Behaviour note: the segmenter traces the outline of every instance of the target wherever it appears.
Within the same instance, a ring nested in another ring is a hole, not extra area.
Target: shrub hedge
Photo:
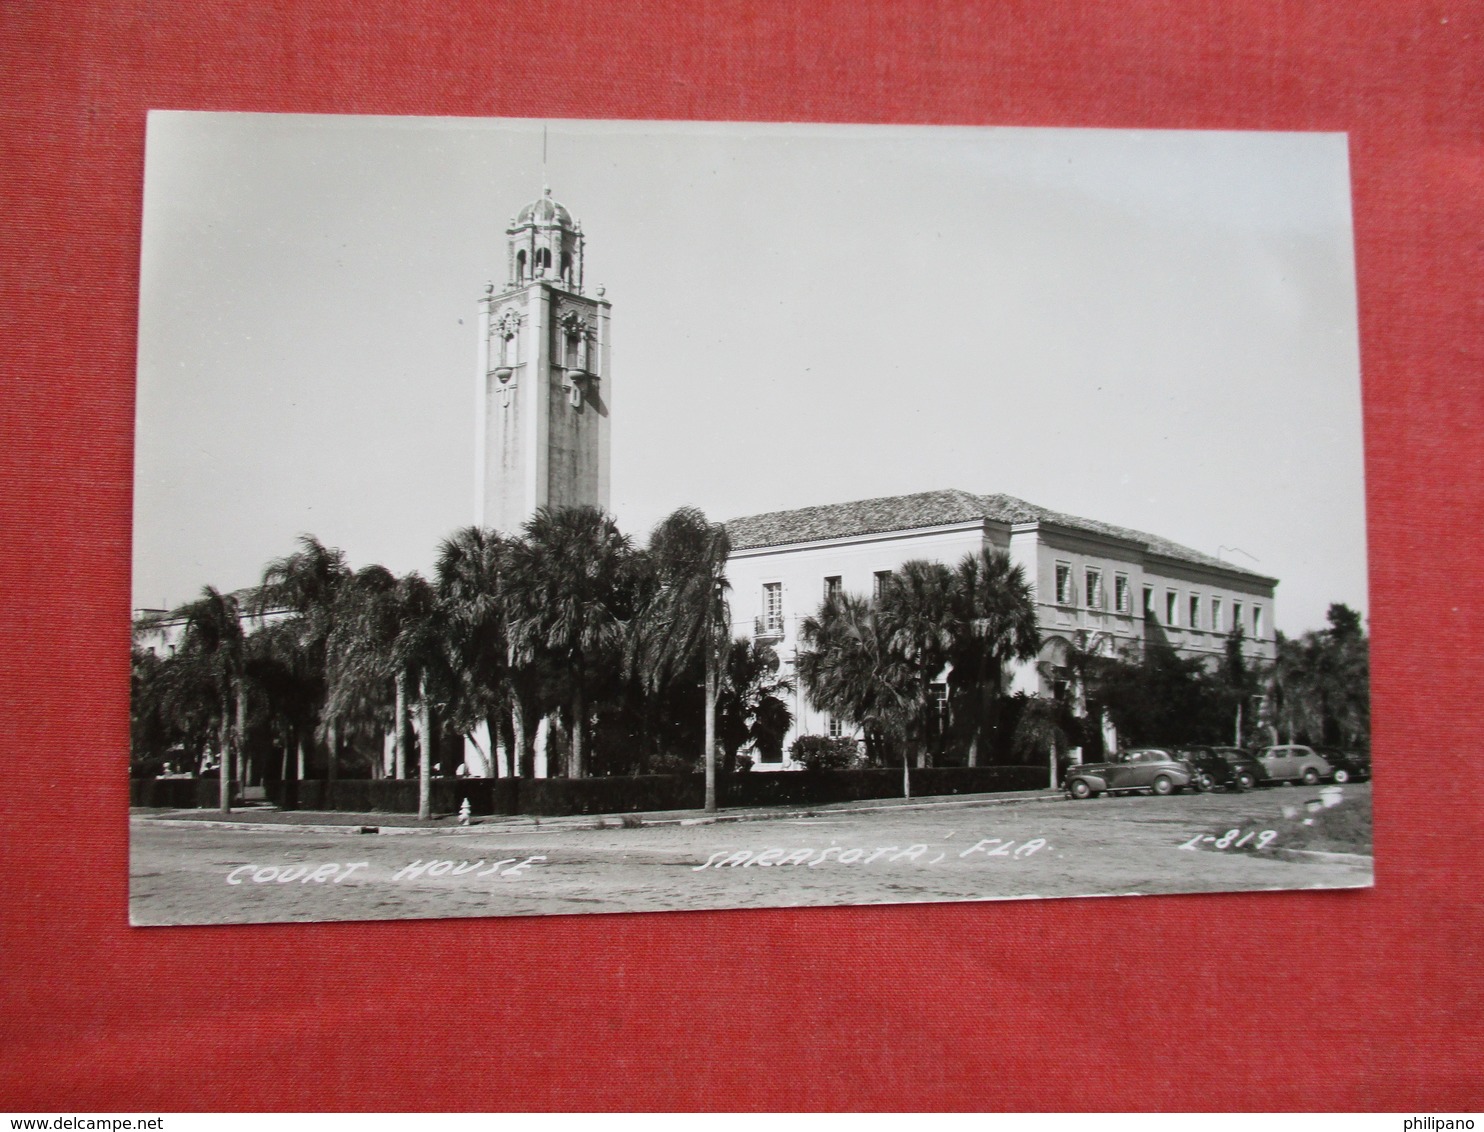
[[[585,778],[516,779],[440,778],[431,782],[431,809],[440,815],[456,812],[467,797],[473,814],[481,816],[605,814],[699,808],[705,803],[703,774]],[[809,772],[753,772],[718,776],[718,802],[723,807],[807,805],[901,797],[903,772],[898,768]],[[266,783],[267,799],[283,809],[416,813],[419,784],[414,780],[340,779],[333,783],[317,780]],[[910,771],[913,797],[1047,789],[1049,775],[1045,768],[1017,766],[920,768]],[[212,808],[218,801],[216,780],[131,780],[131,805]]]
[[[690,809],[702,808],[705,799],[704,776],[699,774],[665,776],[657,775],[575,779],[552,778],[519,780],[519,813],[547,816],[595,813],[628,813],[652,810]]]
[[[332,783],[322,780],[284,781],[265,784],[268,800],[283,809],[354,812],[417,813],[419,785],[416,779],[339,779]],[[469,800],[472,814],[481,816],[518,814],[516,800],[519,783],[516,779],[436,778],[430,782],[430,805],[434,813],[457,813],[465,797]]]
[[[902,796],[902,770],[894,768],[812,772],[758,772],[735,776],[726,784],[720,803],[727,806],[798,805],[819,805],[834,802],[893,798]],[[917,768],[910,772],[912,796],[919,797],[1003,791],[1046,789],[1050,781],[1046,768],[1018,766]]]
[[[130,778],[130,806],[186,809],[193,808],[215,808],[219,803],[220,779],[213,778]]]
[[[812,735],[800,735],[789,747],[790,758],[811,772],[859,768],[863,760],[859,746],[853,738]]]

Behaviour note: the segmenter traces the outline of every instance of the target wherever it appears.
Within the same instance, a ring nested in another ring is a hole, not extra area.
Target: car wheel
[[[1152,794],[1163,796],[1171,794],[1174,788],[1172,780],[1167,775],[1160,775],[1154,779],[1150,787]]]
[[[1090,785],[1084,780],[1078,779],[1074,779],[1068,786],[1068,791],[1074,799],[1084,800],[1091,796],[1092,792]]]
[[[1345,768],[1337,768],[1334,773],[1333,777],[1333,781],[1338,784],[1344,784],[1350,780],[1350,774]]]
[[[1318,784],[1320,780],[1320,776],[1316,769],[1311,767],[1304,770],[1302,778],[1304,784],[1310,786]]]
[[[1217,784],[1213,776],[1208,772],[1202,772],[1196,779],[1193,784],[1195,788],[1201,791],[1215,791]]]
[[[1257,781],[1254,775],[1246,771],[1238,772],[1237,781],[1238,787],[1242,790],[1250,790],[1256,787]]]

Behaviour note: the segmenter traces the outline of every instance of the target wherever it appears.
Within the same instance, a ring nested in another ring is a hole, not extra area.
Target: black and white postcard
[[[142,252],[133,577],[130,917],[138,925],[529,915],[1359,887],[1372,884],[1370,719],[1360,378],[1347,139],[1339,134],[386,118],[157,112],[149,115]]]

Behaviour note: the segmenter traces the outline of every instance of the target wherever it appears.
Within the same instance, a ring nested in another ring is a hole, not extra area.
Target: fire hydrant
[[[464,798],[460,807],[458,820],[460,825],[470,825],[472,809],[469,800]]]

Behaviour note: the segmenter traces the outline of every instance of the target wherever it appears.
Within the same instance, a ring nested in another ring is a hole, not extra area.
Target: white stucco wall
[[[735,551],[728,563],[733,636],[758,636],[764,614],[764,586],[775,583],[782,587],[782,621],[778,633],[762,633],[778,652],[782,671],[793,676],[801,620],[815,613],[824,599],[826,578],[839,576],[844,591],[870,596],[877,571],[896,571],[909,559],[928,559],[952,566],[988,544],[1006,550],[1033,585],[1045,658],[1082,632],[1113,650],[1145,640],[1144,586],[1153,587],[1156,619],[1170,642],[1184,652],[1219,659],[1237,602],[1241,603],[1250,656],[1271,659],[1274,654],[1274,585],[1250,575],[1166,559],[1117,538],[1035,522],[1010,528],[993,522],[973,521],[937,527]],[[795,724],[784,746],[800,734],[826,734],[830,718],[812,707],[801,686],[791,695]],[[1009,674],[1008,690],[1045,695],[1050,690],[1036,663],[1017,664]],[[1088,607],[1087,569],[1102,571],[1104,601],[1099,608]],[[1057,602],[1057,563],[1066,563],[1073,573],[1069,602]],[[1195,629],[1186,625],[1190,594],[1199,594],[1204,625]],[[1177,625],[1165,626],[1164,593],[1177,593]],[[1116,579],[1121,575],[1129,580],[1127,609],[1116,609]],[[1211,599],[1222,602],[1222,627],[1210,628]],[[1253,607],[1262,608],[1262,633],[1253,638]]]
[[[877,571],[895,571],[911,559],[928,559],[952,565],[991,542],[1003,546],[1009,541],[1006,531],[993,532],[981,521],[916,530],[733,552],[728,564],[733,635],[753,637],[763,613],[764,584],[782,584],[782,633],[776,640],[766,634],[779,656],[783,672],[793,675],[800,621],[816,612],[824,598],[826,577],[839,576],[844,591],[870,597]],[[785,746],[799,734],[826,734],[830,718],[813,708],[802,688],[797,686],[791,702],[795,721]],[[855,734],[854,728],[845,723],[845,735]]]

